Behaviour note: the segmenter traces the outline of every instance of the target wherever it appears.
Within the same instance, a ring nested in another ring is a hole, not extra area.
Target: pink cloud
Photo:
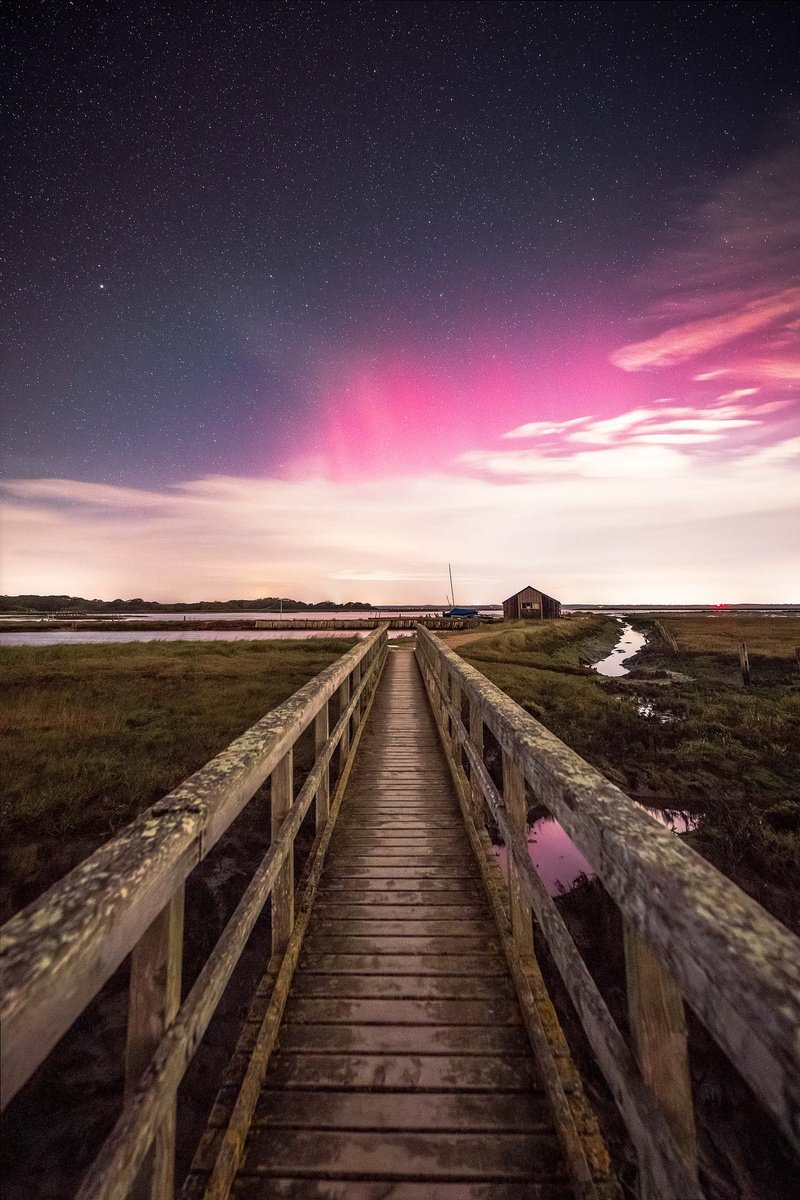
[[[778,319],[800,313],[800,288],[786,288],[782,292],[746,303],[736,310],[671,328],[653,338],[623,346],[611,355],[611,361],[623,370],[631,372],[656,367],[668,367],[699,356],[772,324]]]

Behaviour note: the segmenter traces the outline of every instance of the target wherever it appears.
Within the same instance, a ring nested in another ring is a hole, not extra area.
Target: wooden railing
[[[123,1197],[130,1194],[168,1200],[173,1188],[176,1092],[267,899],[271,897],[273,962],[281,957],[294,927],[294,839],[313,802],[318,833],[324,837],[330,802],[330,763],[338,751],[342,775],[346,772],[352,742],[384,665],[388,630],[384,624],[254,725],[224,751],[142,815],[2,928],[0,944],[3,971],[2,1026],[2,1106],[14,1096],[129,953],[131,957],[125,1096],[122,1113],[78,1193],[82,1200]],[[181,1004],[184,883],[267,778],[271,778],[271,844],[190,992]],[[316,761],[297,795],[293,798],[293,747],[313,722]],[[339,693],[336,727],[329,729],[329,701]]]
[[[465,811],[483,829],[487,807],[507,847],[509,862],[508,904],[514,941],[521,957],[533,955],[532,914],[556,964],[638,1153],[642,1200],[700,1199],[684,1008],[685,999],[798,1151],[800,1144],[800,940],[529,715],[497,687],[426,630],[417,627],[417,657]],[[551,811],[586,858],[623,914],[631,1049],[621,1033],[530,858],[525,832],[529,797]],[[496,787],[484,762],[484,727],[493,733],[502,754],[502,788]]]

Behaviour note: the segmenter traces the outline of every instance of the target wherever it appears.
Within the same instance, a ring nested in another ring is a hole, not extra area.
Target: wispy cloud
[[[207,477],[156,490],[126,489],[67,480],[15,480],[5,486],[4,589],[11,592],[62,592],[106,596],[146,594],[164,600],[291,594],[310,599],[366,599],[374,602],[443,601],[448,560],[453,562],[471,601],[499,600],[531,574],[559,597],[598,601],[638,600],[791,599],[800,593],[794,553],[796,514],[800,501],[800,438],[732,454],[716,462],[695,455],[690,445],[648,441],[650,435],[636,433],[637,441],[546,452],[535,445],[475,451],[460,462],[458,472],[428,474],[392,482],[264,479]]]
[[[792,117],[781,145],[715,183],[689,210],[673,239],[650,264],[640,282],[650,298],[644,320],[652,332],[617,349],[611,356],[612,362],[626,372],[661,370],[692,362],[695,383],[725,376],[740,378],[745,387],[788,386],[800,380],[800,227],[800,153],[797,136],[799,120]]]

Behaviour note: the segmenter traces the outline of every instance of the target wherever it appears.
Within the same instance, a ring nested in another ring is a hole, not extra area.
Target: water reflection
[[[550,895],[556,896],[571,888],[582,875],[590,879],[595,875],[592,866],[552,815],[548,814],[539,818],[528,827],[528,846],[531,860]],[[685,833],[695,828],[699,818],[689,813],[678,810],[640,806],[659,822],[677,834]],[[503,871],[507,872],[508,858],[505,845],[494,846],[496,858]]]

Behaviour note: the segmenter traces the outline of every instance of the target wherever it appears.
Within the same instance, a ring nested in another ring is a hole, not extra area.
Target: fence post
[[[508,846],[509,876],[509,902],[512,932],[519,955],[533,955],[534,949],[531,911],[523,897],[518,867]],[[507,753],[502,753],[503,796],[511,828],[527,845],[527,808],[524,778]]]
[[[450,747],[455,767],[460,770],[462,766],[460,743],[458,732],[457,721],[453,719],[450,726]],[[455,712],[460,718],[462,693],[461,682],[454,674],[450,680],[450,699]]]
[[[328,820],[330,799],[330,772],[328,764],[323,771],[321,780],[315,798],[315,818],[317,835],[321,832]],[[314,726],[315,760],[317,760],[329,738],[329,705],[327,700],[315,717]]]
[[[350,721],[347,721],[339,744],[339,761],[340,773],[344,771],[345,765],[349,754],[350,744]],[[340,715],[344,713],[350,701],[350,675],[342,683],[338,689],[339,703],[339,711]]]
[[[739,645],[739,654],[743,685],[749,686],[751,682],[749,658],[746,641],[742,641]]]
[[[356,703],[353,713],[352,720],[352,732],[354,736],[360,723],[362,708],[362,701],[359,699]],[[355,666],[352,673],[352,687],[353,691],[357,690],[362,677],[362,669],[363,663],[359,662]]]
[[[625,919],[624,924],[624,940],[629,1018],[634,1052],[645,1082],[663,1111],[686,1165],[696,1178],[697,1168],[697,1149],[689,1067],[684,1002],[677,983],[638,931]],[[673,1200],[664,1191],[651,1168],[647,1147],[636,1146],[639,1159],[641,1200]]]
[[[282,954],[287,946],[294,922],[294,848],[292,844],[276,878],[271,897],[272,915],[272,954]],[[293,798],[293,749],[289,749],[271,774],[271,837],[274,842],[291,807]]]
[[[134,1090],[162,1037],[180,1007],[182,973],[184,908],[184,886],[181,885],[141,938],[132,953],[125,1067],[125,1097]],[[176,1098],[168,1109],[129,1195],[132,1200],[171,1200],[174,1186],[176,1118]]]
[[[482,760],[484,755],[484,726],[481,711],[476,702],[470,701],[469,729],[470,741]],[[484,800],[482,790],[474,768],[470,767],[471,783],[471,798],[474,820],[480,829],[484,822],[483,807]]]

